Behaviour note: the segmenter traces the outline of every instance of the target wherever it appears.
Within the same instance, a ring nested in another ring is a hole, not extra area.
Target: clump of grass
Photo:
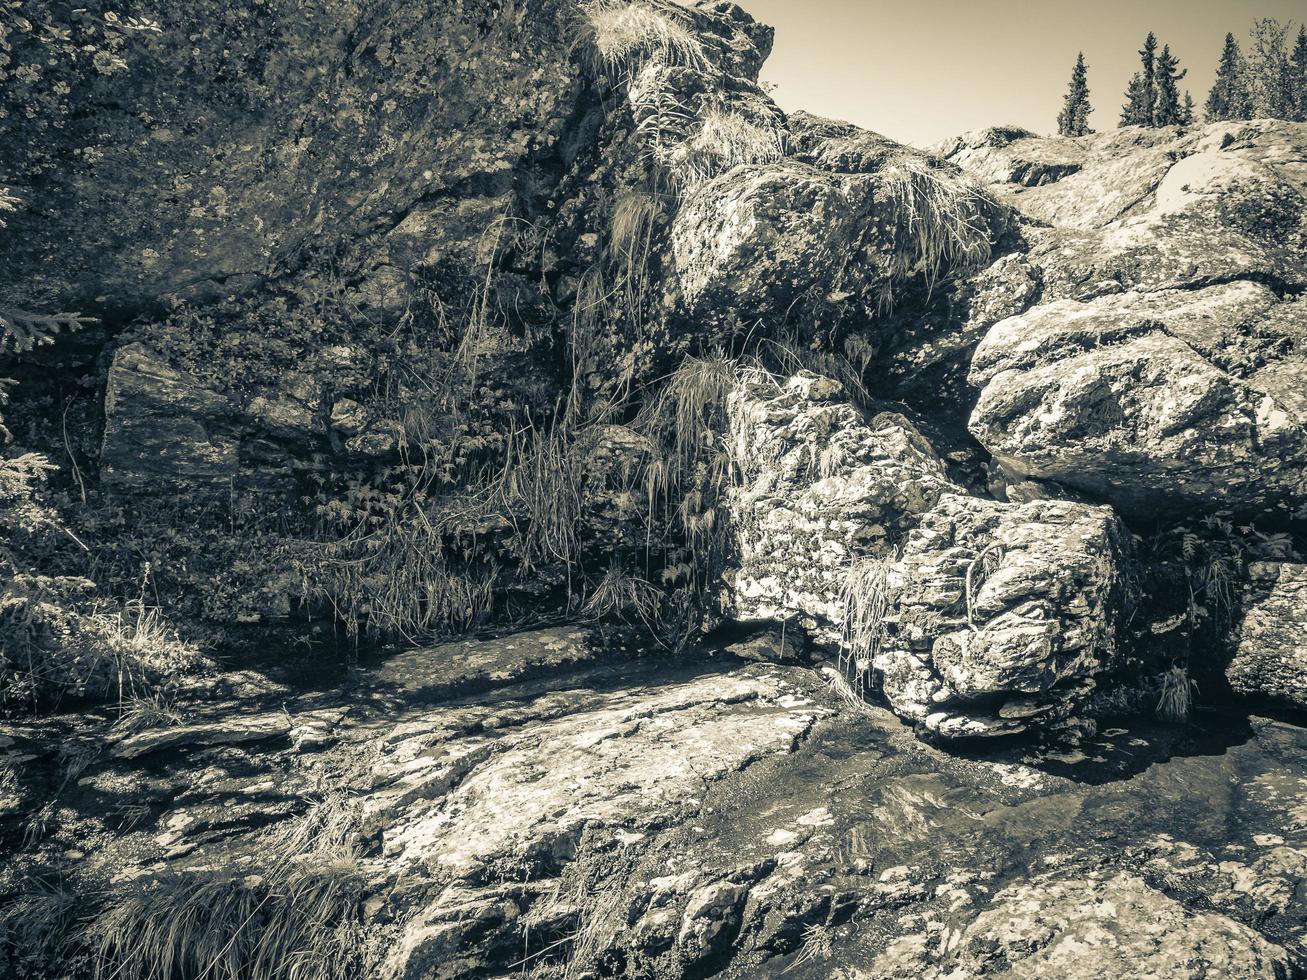
[[[843,598],[843,638],[839,661],[850,688],[857,697],[864,698],[873,687],[873,663],[883,641],[886,618],[889,612],[888,572],[892,561],[888,558],[868,557],[855,562],[849,569],[845,582]]]
[[[671,448],[667,483],[672,486],[683,485],[684,479],[713,448],[716,436],[725,430],[725,413],[728,396],[739,386],[739,368],[735,361],[719,352],[700,357],[687,356],[676,370],[667,378],[663,388],[642,414],[638,424],[645,432]]]
[[[78,912],[78,897],[53,878],[30,874],[20,885],[14,898],[0,907],[0,973],[6,965],[13,971],[7,975],[17,977],[42,975],[44,968],[61,960],[65,951],[67,934]]]
[[[828,926],[821,924],[809,924],[804,927],[799,952],[794,961],[794,966],[816,961],[829,959],[834,953],[833,930]]]
[[[1177,723],[1188,721],[1192,710],[1193,694],[1197,692],[1197,683],[1190,678],[1187,668],[1179,665],[1174,665],[1158,677],[1159,698],[1155,708],[1155,714],[1161,720]]]
[[[596,620],[616,619],[633,625],[639,623],[650,629],[655,629],[659,613],[663,594],[643,577],[629,573],[614,562],[592,589],[582,609],[583,614]]]
[[[949,172],[934,166],[927,159],[915,156],[903,156],[880,171],[881,197],[891,221],[892,253],[889,283],[882,294],[882,305],[888,307],[893,301],[893,283],[921,274],[929,290],[946,274],[982,263],[990,257],[992,250],[987,212],[997,207],[974,182],[963,175]]]
[[[158,728],[174,727],[182,724],[183,718],[173,699],[162,691],[156,691],[146,696],[129,697],[119,704],[119,715],[112,727],[113,732],[125,735]]]
[[[143,597],[120,605],[86,601],[85,597],[94,587],[88,580],[20,575],[9,578],[0,601],[0,703],[25,700],[33,707],[56,704],[65,697],[99,699],[116,696],[119,701],[152,692],[168,678],[200,671],[208,662],[196,647],[182,639],[156,608],[145,605]]]
[[[138,879],[118,893],[87,927],[84,939],[93,952],[93,976],[98,980],[171,980],[177,978],[216,980],[316,980],[323,977],[360,975],[365,950],[361,922],[361,902],[366,884],[357,860],[350,857],[325,858],[319,855],[310,861],[294,859],[271,871],[240,869],[168,873],[147,881]]]
[[[781,159],[785,154],[786,132],[778,125],[762,125],[733,110],[715,107],[703,112],[697,127],[672,155],[673,166],[682,187],[689,187],[710,179],[739,165],[768,163]]]
[[[616,2],[612,0],[593,0],[581,8],[591,32],[591,44],[596,67],[616,81],[630,80],[650,59],[659,58],[669,64],[704,69],[710,64],[701,42],[686,22],[685,13],[673,4],[662,0],[646,0],[642,2]]]

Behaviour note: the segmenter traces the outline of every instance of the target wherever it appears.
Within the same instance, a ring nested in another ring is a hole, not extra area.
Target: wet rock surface
[[[380,952],[380,975],[415,978],[472,976],[523,969],[542,978],[559,970],[738,976],[1176,976],[1296,976],[1306,967],[1307,735],[1283,723],[1206,711],[1189,727],[1130,721],[1072,747],[1008,743],[979,754],[946,753],[925,744],[883,708],[842,701],[811,668],[765,664],[732,667],[698,656],[674,662],[559,663],[530,679],[507,679],[481,694],[451,700],[424,696],[449,681],[435,650],[431,683],[415,683],[416,660],[397,673],[365,667],[359,687],[286,704],[290,720],[332,735],[318,751],[297,752],[288,739],[241,744],[157,742],[160,750],[130,757],[92,754],[53,798],[42,852],[64,855],[75,881],[127,883],[265,861],[322,814],[322,792],[339,793],[334,818],[350,826],[365,887],[363,927]],[[57,756],[56,746],[14,729],[3,744],[21,783],[39,794],[40,774]],[[482,642],[486,658],[494,647],[554,646],[548,634]]]

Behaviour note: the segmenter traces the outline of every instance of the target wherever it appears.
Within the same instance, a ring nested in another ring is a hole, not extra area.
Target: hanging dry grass
[[[843,598],[843,637],[839,663],[850,687],[858,697],[864,698],[873,687],[873,663],[883,641],[886,618],[889,613],[889,571],[892,561],[888,558],[863,558],[850,567],[845,582]]]
[[[595,0],[582,6],[582,10],[591,32],[591,44],[596,67],[615,81],[629,80],[650,59],[658,57],[670,64],[703,69],[709,64],[701,42],[686,22],[685,12],[665,0],[646,0],[642,2],[615,2],[611,0]]]
[[[990,258],[992,250],[987,212],[996,206],[980,187],[967,177],[940,169],[922,157],[906,156],[888,165],[880,174],[882,190],[879,195],[887,212],[892,215],[893,257],[889,284],[882,296],[882,304],[887,307],[892,303],[893,283],[921,274],[930,289],[945,275],[982,263]]]

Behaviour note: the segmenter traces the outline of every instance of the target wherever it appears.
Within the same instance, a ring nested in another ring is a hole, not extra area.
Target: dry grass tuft
[[[1188,721],[1192,710],[1193,694],[1197,692],[1197,684],[1190,677],[1187,669],[1181,666],[1174,665],[1158,677],[1159,691],[1159,699],[1155,707],[1155,714],[1161,720],[1178,723]]]
[[[882,295],[882,305],[888,307],[893,301],[892,283],[920,274],[931,289],[944,275],[982,263],[990,259],[992,248],[987,211],[996,206],[979,186],[966,176],[945,171],[917,156],[905,156],[887,166],[880,174],[886,211],[893,216],[893,259],[890,284]]]
[[[786,133],[779,125],[761,125],[736,112],[721,107],[704,112],[698,126],[672,154],[672,166],[682,188],[686,188],[710,179],[739,165],[768,163],[779,160],[785,155]]]
[[[583,615],[597,620],[614,619],[633,625],[638,623],[652,630],[656,627],[662,601],[662,593],[645,579],[632,574],[613,564],[591,591],[582,609]]]
[[[845,583],[843,601],[843,640],[840,656],[840,665],[851,689],[860,698],[864,698],[873,687],[873,663],[882,643],[886,618],[889,612],[888,574],[891,563],[890,558],[863,558],[850,567]]]
[[[125,735],[158,728],[174,727],[182,724],[183,718],[172,699],[162,691],[156,691],[148,695],[129,697],[118,704],[119,714],[112,727],[114,732]]]
[[[612,0],[594,0],[583,6],[583,13],[592,33],[591,41],[595,65],[616,81],[629,81],[650,59],[659,58],[670,64],[703,69],[710,64],[701,43],[686,22],[684,12],[671,3],[663,0],[647,0],[643,2],[616,2]]]
[[[88,925],[85,939],[93,951],[95,980],[171,980],[176,977],[209,980],[313,980],[317,978],[356,975],[364,953],[360,908],[365,885],[358,863],[350,857],[325,858],[319,854],[309,861],[293,860],[267,873],[244,873],[241,869],[163,874],[150,881],[136,880]]]

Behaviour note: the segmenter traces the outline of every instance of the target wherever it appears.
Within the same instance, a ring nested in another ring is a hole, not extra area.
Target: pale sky
[[[1307,14],[1302,0],[911,0],[736,0],[757,19],[776,28],[776,41],[761,78],[777,84],[773,97],[786,110],[800,109],[847,120],[903,142],[925,145],[978,128],[1010,122],[1041,133],[1053,130],[1078,49],[1085,52],[1093,112],[1089,123],[1098,131],[1116,126],[1129,77],[1138,67],[1137,50],[1150,29],[1177,54],[1190,73],[1180,86],[1191,90],[1200,110],[1209,90],[1226,32],[1231,30],[1242,44],[1253,21],[1261,16],[1300,22]]]

